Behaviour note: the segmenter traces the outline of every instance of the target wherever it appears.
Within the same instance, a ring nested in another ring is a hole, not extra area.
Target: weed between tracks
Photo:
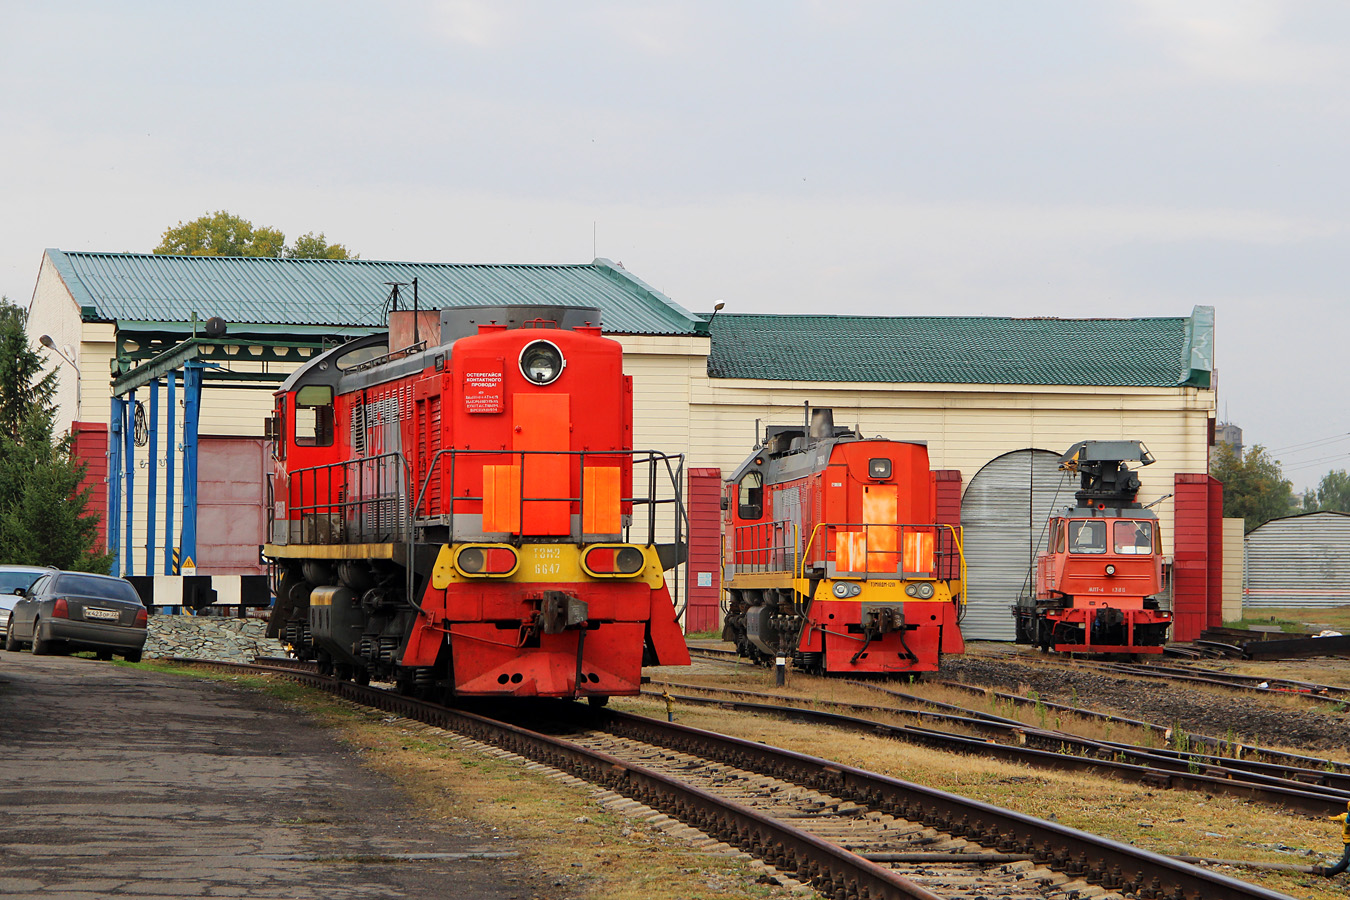
[[[1213,797],[1193,792],[1150,789],[1103,777],[1045,770],[989,759],[925,749],[901,741],[711,707],[676,705],[676,721],[835,760],[1040,817],[1165,854],[1309,865],[1328,864],[1340,856],[1339,825],[1225,797]],[[1223,869],[1229,875],[1307,900],[1344,899],[1347,875],[1334,882],[1319,876]],[[876,704],[879,693],[833,681],[792,675],[786,692],[796,697],[815,696],[818,700]],[[738,684],[745,690],[774,692],[772,672],[747,666],[730,676],[710,674],[681,678],[674,669],[661,670],[659,676],[686,682]],[[905,691],[975,708],[971,695],[959,700],[951,690],[923,683],[900,687]],[[645,699],[614,699],[614,708],[664,719],[664,703]],[[1040,709],[1021,706],[1016,716],[1005,702],[990,711],[1039,725]],[[1112,739],[1147,744],[1140,729],[1115,724]],[[1088,736],[1064,716],[1058,727]],[[1106,728],[1093,720],[1080,720],[1085,730]]]

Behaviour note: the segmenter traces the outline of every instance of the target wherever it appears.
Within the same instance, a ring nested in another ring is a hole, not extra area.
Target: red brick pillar
[[[71,427],[71,453],[76,462],[85,464],[85,473],[79,489],[90,488],[90,498],[86,506],[86,515],[93,515],[97,520],[97,550],[107,547],[107,473],[108,433],[106,424],[87,422],[74,422]]]
[[[1178,473],[1175,477],[1174,520],[1173,606],[1174,620],[1171,635],[1172,641],[1194,641],[1204,629],[1222,623],[1222,484],[1207,474]]]
[[[931,473],[934,502],[934,523],[960,527],[961,519],[962,473],[958,470],[935,470]],[[945,555],[937,577],[944,579],[959,578],[959,558],[953,554]]]

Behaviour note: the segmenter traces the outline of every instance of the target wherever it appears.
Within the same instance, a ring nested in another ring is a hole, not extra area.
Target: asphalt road
[[[419,821],[390,783],[367,770],[325,731],[296,719],[271,698],[230,684],[135,670],[83,659],[0,652],[0,894],[10,898],[205,897],[294,898],[529,898],[548,893],[509,847],[473,823]]]

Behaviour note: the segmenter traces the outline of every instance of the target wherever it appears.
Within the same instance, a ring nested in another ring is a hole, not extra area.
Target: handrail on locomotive
[[[483,501],[482,494],[456,494],[457,459],[462,456],[520,458],[523,473],[525,457],[564,456],[580,458],[582,472],[578,496],[535,496],[526,493],[522,479],[518,510],[522,511],[527,503],[560,502],[575,503],[584,522],[586,458],[603,457],[611,461],[619,454],[613,451],[541,451],[467,450],[443,447],[435,454],[411,506],[405,503],[412,490],[411,466],[400,451],[294,470],[288,481],[289,541],[307,543],[319,536],[327,543],[354,543],[408,541],[414,537],[416,528],[432,523],[453,526],[457,503]],[[677,540],[687,532],[687,516],[680,484],[684,455],[653,451],[631,451],[633,466],[647,468],[646,495],[620,498],[623,504],[646,507],[646,544],[655,544],[658,533],[660,507],[671,506],[672,534]],[[449,456],[449,488],[452,500],[447,515],[433,518],[417,516],[427,501],[432,480],[443,475],[444,467],[436,465]],[[363,483],[375,489],[363,497],[350,500],[344,488],[364,474],[369,476]],[[670,496],[661,496],[659,475],[663,467],[669,484]],[[269,534],[274,530],[275,508],[268,508]],[[308,495],[317,498],[313,503],[293,502]],[[624,525],[626,541],[634,523]],[[577,543],[582,543],[583,534],[573,533]],[[336,470],[342,470],[340,480],[334,481]],[[390,463],[400,477],[389,472]]]
[[[960,527],[947,524],[816,523],[803,547],[800,540],[799,526],[791,522],[777,521],[736,527],[733,542],[732,563],[739,572],[792,572],[795,578],[806,578],[813,561],[827,566],[837,558],[831,537],[841,532],[864,535],[865,563],[861,570],[836,570],[835,574],[866,579],[878,577],[908,577],[966,581],[966,564]],[[906,531],[910,534],[932,534],[936,537],[931,569],[908,571],[903,566]],[[826,555],[817,562],[812,553],[819,535]],[[894,538],[893,542],[871,541],[871,529]],[[896,558],[895,567],[884,564],[888,558]],[[761,535],[772,535],[769,541],[756,540]],[[962,590],[959,602],[964,606],[965,596]],[[786,542],[789,528],[791,532],[791,543]],[[786,565],[789,555],[792,560],[791,569]],[[884,543],[892,543],[890,547],[879,546]],[[953,578],[953,561],[957,572]]]

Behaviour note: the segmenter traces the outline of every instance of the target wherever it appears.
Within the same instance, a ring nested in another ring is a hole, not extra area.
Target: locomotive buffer
[[[1080,488],[1075,495],[1075,505],[1056,512],[1049,521],[1047,547],[1037,558],[1034,587],[1011,608],[1016,622],[1016,642],[1037,645],[1044,651],[1114,654],[1161,653],[1173,618],[1166,602],[1160,528],[1157,515],[1137,502],[1141,480],[1127,462],[1151,465],[1155,460],[1141,441],[1079,441],[1060,458],[1060,469],[1080,475]]]

